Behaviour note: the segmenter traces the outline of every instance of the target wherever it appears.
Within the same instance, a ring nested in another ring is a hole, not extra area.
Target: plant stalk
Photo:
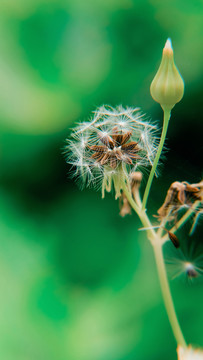
[[[146,205],[148,198],[148,197],[152,183],[155,173],[158,163],[163,147],[165,140],[168,127],[169,120],[170,118],[171,112],[167,110],[164,110],[164,116],[162,132],[160,142],[159,144],[157,153],[149,176],[145,190],[143,198],[142,207],[143,211],[146,207]]]
[[[147,228],[147,234],[153,248],[155,257],[158,274],[162,293],[165,306],[171,327],[175,338],[178,344],[183,347],[187,346],[178,321],[171,294],[167,276],[164,261],[162,247],[163,244],[160,237],[158,237],[147,215],[145,210],[143,211],[136,203],[132,197],[130,192],[124,181],[123,186],[123,190],[131,206],[137,214],[142,222],[143,226]]]
[[[153,247],[156,262],[160,283],[163,297],[165,306],[168,316],[171,327],[175,338],[177,342],[177,344],[181,345],[182,347],[186,347],[187,345],[183,335],[178,321],[171,294],[167,276],[163,257],[162,245],[161,244],[157,242]]]

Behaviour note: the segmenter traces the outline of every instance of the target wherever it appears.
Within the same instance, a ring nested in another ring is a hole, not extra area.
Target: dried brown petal
[[[132,159],[139,159],[140,157],[140,156],[136,154],[138,153],[129,152],[127,152],[128,156]]]
[[[110,167],[113,169],[115,169],[117,165],[117,161],[115,157],[116,156],[111,156],[110,159]]]
[[[103,165],[107,163],[110,157],[110,154],[109,153],[105,153],[103,156],[103,158],[101,160],[101,165]]]
[[[125,163],[130,164],[128,165],[132,165],[132,161],[130,157],[129,156],[125,156],[124,159]]]
[[[132,134],[133,133],[129,131],[128,133],[127,131],[127,133],[123,135],[123,139],[122,140],[121,145],[124,145],[130,138]]]
[[[120,150],[116,150],[115,153],[116,158],[121,161],[123,158],[122,152]]]
[[[128,143],[121,146],[121,149],[124,151],[130,151],[134,150],[134,151],[136,150],[137,151],[139,150],[137,146],[138,143],[133,141],[133,142]]]
[[[108,147],[106,146],[99,145],[101,146],[97,145],[91,145],[93,146],[89,146],[89,149],[93,151],[100,152],[98,153],[105,152],[108,150]]]
[[[93,159],[94,157],[97,162],[101,162],[102,158],[103,160],[104,154],[101,154],[97,153],[95,154],[94,154],[91,156]]]
[[[123,135],[121,134],[115,134],[111,136],[114,142],[114,143],[116,146],[120,146],[122,142],[123,139]]]
[[[105,136],[100,137],[101,142],[108,147],[108,148],[113,149],[115,144],[114,143],[114,142],[110,136],[107,135]]]

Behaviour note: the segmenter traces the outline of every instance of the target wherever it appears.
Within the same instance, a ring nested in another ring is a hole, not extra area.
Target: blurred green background
[[[175,53],[176,63],[185,81],[185,96],[173,111],[168,136],[166,158],[161,170],[162,178],[155,180],[149,205],[153,215],[159,208],[171,183],[175,180],[197,182],[202,178],[202,142],[203,124],[202,119],[203,75],[202,65],[203,53],[203,1],[169,0],[161,2],[157,0],[0,0],[0,134],[0,212],[0,360],[115,360],[176,359],[175,343],[164,308],[151,249],[145,238],[145,233],[136,231],[140,224],[135,215],[120,219],[118,212],[118,204],[110,194],[102,201],[100,193],[90,189],[81,192],[67,176],[69,169],[61,155],[65,140],[76,121],[87,119],[96,107],[105,104],[141,107],[149,117],[162,123],[161,108],[150,98],[149,87],[160,61],[162,49],[167,38],[171,37]],[[170,282],[176,307],[187,341],[194,344],[203,346],[202,324],[203,320],[203,292],[201,279],[192,283],[178,280]],[[192,240],[188,238],[186,229],[181,234],[182,250],[192,256],[202,249],[202,228],[200,224]]]

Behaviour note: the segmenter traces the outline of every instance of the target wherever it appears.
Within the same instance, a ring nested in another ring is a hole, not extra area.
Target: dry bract
[[[169,220],[173,220],[178,211],[184,207],[190,207],[193,205],[195,201],[201,201],[203,200],[202,193],[203,182],[202,182],[195,184],[190,184],[185,181],[184,182],[180,182],[176,181],[177,182],[172,183],[167,193],[167,195],[163,204],[159,209],[157,212],[161,220],[165,219]]]

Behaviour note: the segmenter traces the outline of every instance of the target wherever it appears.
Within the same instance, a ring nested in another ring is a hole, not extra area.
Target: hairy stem
[[[148,198],[148,197],[152,183],[155,173],[158,163],[163,147],[165,140],[168,127],[168,125],[170,117],[170,111],[164,110],[164,116],[162,132],[160,141],[157,153],[149,176],[145,190],[143,198],[142,207],[143,211],[146,207],[146,205]]]

